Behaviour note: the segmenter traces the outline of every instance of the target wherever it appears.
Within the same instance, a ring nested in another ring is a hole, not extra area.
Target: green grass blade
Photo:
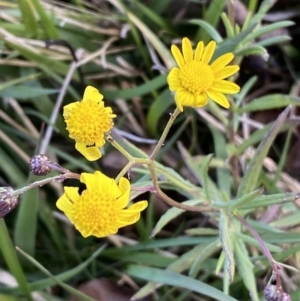
[[[172,272],[158,269],[135,265],[131,265],[125,270],[128,274],[134,277],[148,281],[155,279],[155,282],[187,289],[197,292],[203,295],[208,296],[216,300],[221,301],[237,301],[237,300],[227,295],[213,287],[208,285],[203,282],[193,279],[189,277]],[[136,298],[135,294],[132,298]]]
[[[28,0],[32,3],[31,4],[36,10],[40,17],[43,27],[46,32],[49,39],[53,39],[58,38],[58,35],[57,30],[54,24],[54,15],[53,13],[53,18],[51,19],[48,17],[46,12],[47,10],[41,5],[40,0]]]
[[[238,189],[237,197],[239,198],[245,194],[253,190],[257,187],[258,181],[258,175],[259,175],[263,165],[263,162],[277,134],[284,123],[289,112],[292,107],[287,107],[279,116],[268,133],[263,139],[257,149],[253,157],[249,163],[243,178]]]
[[[18,258],[14,247],[9,235],[5,222],[3,218],[0,218],[0,242],[1,240],[0,248],[4,257],[5,261],[8,266],[11,273],[16,279],[20,288],[20,289],[27,299],[31,301],[32,300],[30,291],[23,271]]]
[[[100,94],[103,94],[105,98],[114,99],[122,98],[123,99],[128,100],[138,96],[142,96],[146,94],[150,93],[166,85],[166,80],[167,76],[166,74],[162,74],[147,82],[135,88],[123,90],[119,90],[115,91],[102,89]]]
[[[207,10],[206,10],[204,18],[206,22],[210,24],[212,27],[216,28],[218,23],[220,19],[220,16],[223,11],[226,1],[227,0],[214,0],[212,1],[211,1]],[[197,41],[200,40],[204,41],[205,45],[210,39],[210,36],[208,32],[207,33],[206,28],[202,27],[204,28],[200,28],[196,34],[195,38]]]
[[[37,227],[37,215],[39,204],[39,192],[36,188],[28,191],[22,196],[20,201],[17,219],[14,235],[14,242],[17,247],[21,248],[25,251],[32,256],[34,256],[35,252],[36,235]]]
[[[239,270],[239,274],[242,278],[244,283],[248,290],[251,295],[251,300],[254,301],[259,301],[260,299],[258,295],[256,284],[256,281],[253,269],[253,265],[249,257],[248,252],[244,244],[240,239],[235,236],[234,235],[233,244],[234,242],[235,255],[237,266],[238,272]]]
[[[76,297],[83,301],[98,301],[93,298],[89,297],[81,292],[68,285],[64,283],[54,276],[45,268],[37,261],[33,258],[24,252],[20,249],[17,250],[30,262],[35,266],[42,272],[54,281],[60,286],[70,293],[71,294]]]

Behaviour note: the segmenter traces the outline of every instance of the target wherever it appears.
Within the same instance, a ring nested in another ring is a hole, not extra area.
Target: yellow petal
[[[185,62],[187,63],[193,60],[193,51],[191,43],[189,39],[187,38],[183,38],[182,41],[182,51]]]
[[[119,182],[119,190],[120,190],[122,194],[117,200],[116,205],[117,209],[122,209],[126,207],[129,201],[130,193],[130,184],[129,180],[123,177],[122,177]]]
[[[176,94],[175,99],[177,105],[180,109],[179,105],[182,106],[194,106],[195,102],[195,95],[191,93],[183,88],[182,88],[178,90]]]
[[[106,176],[100,173],[101,172],[97,171],[93,174],[89,173],[82,173],[80,177],[80,181],[83,183],[85,183],[88,190],[95,191],[100,191],[99,186],[102,181],[100,180],[102,179],[101,175],[103,175],[105,178]]]
[[[68,116],[70,111],[79,104],[78,100],[77,102],[74,102],[64,106],[63,109],[63,116],[66,117]]]
[[[80,197],[78,193],[79,188],[77,187],[64,187],[65,194],[68,199],[72,201],[71,203],[75,203],[78,199]]]
[[[225,80],[217,80],[216,82],[215,80],[211,89],[218,92],[229,94],[234,94],[239,92],[240,91],[240,87],[236,84],[232,82]]]
[[[172,91],[176,91],[181,85],[179,77],[180,70],[178,68],[174,67],[175,68],[172,68],[167,78],[167,81],[169,85],[169,89]]]
[[[178,109],[182,112],[183,110],[183,106],[179,98],[180,97],[180,93],[177,92],[175,95],[175,101]]]
[[[230,65],[232,66],[227,66],[218,71],[214,73],[214,76],[215,80],[219,80],[224,79],[234,74],[240,69],[239,66],[235,65]]]
[[[227,109],[230,107],[230,104],[227,98],[222,93],[210,90],[208,91],[207,92],[208,96],[214,101],[223,107]]]
[[[194,106],[197,107],[203,107],[207,105],[208,101],[208,97],[204,92],[203,94],[197,95],[195,98],[195,102]]]
[[[215,72],[221,69],[227,65],[227,64],[231,62],[234,57],[233,53],[228,53],[226,54],[225,54],[216,59],[211,65],[211,67],[213,70]]]
[[[148,202],[146,201],[140,201],[132,205],[127,209],[120,210],[117,217],[118,220],[128,220],[126,219],[131,217],[131,216],[141,212],[143,210],[148,206]]]
[[[174,58],[177,64],[180,68],[185,65],[184,59],[179,49],[176,45],[172,45],[171,47],[171,51]]]
[[[137,214],[134,214],[127,216],[123,218],[118,219],[117,222],[119,227],[122,227],[136,223],[140,218],[140,213],[135,213]]]
[[[100,91],[91,86],[87,86],[84,93],[82,101],[94,101],[98,103],[102,101],[103,97],[103,95],[98,92]]]
[[[146,201],[140,201],[136,203],[131,205],[127,210],[127,211],[134,212],[140,212],[146,208],[147,208],[148,204],[148,202]]]
[[[199,61],[202,59],[203,51],[204,49],[204,45],[203,41],[202,41],[198,42],[198,43],[195,51],[194,60]]]
[[[215,41],[211,41],[206,47],[203,54],[202,59],[201,61],[206,64],[208,64],[212,57],[214,53],[216,47],[216,43]]]
[[[98,160],[102,156],[100,151],[98,147],[87,147],[84,143],[78,142],[75,144],[75,148],[89,161],[93,161]]]
[[[64,212],[71,212],[73,208],[73,204],[70,200],[70,199],[65,192],[57,201],[56,204],[57,208]],[[72,187],[66,187],[64,188],[65,190],[67,189],[69,190],[69,194],[71,193],[72,194],[70,191],[71,190],[73,189],[74,190],[74,194],[77,194],[79,198],[78,192],[78,188]]]

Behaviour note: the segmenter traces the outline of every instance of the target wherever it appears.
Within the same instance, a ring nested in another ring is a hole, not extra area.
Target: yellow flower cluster
[[[117,233],[118,229],[134,223],[138,221],[141,213],[148,205],[148,201],[140,201],[130,206],[126,209],[130,199],[130,183],[126,178],[122,177],[118,183],[97,170],[94,174],[84,173],[81,174],[80,181],[86,185],[86,189],[80,194],[78,193],[79,187],[64,187],[64,193],[58,200],[56,204],[59,209],[63,211],[68,218],[78,231],[85,237],[91,236],[102,237]],[[111,107],[104,107],[103,97],[95,87],[88,86],[85,90],[82,101],[78,101],[65,106],[63,114],[70,137],[76,141],[75,147],[87,160],[92,161],[99,159],[101,155],[99,148],[105,144],[105,135],[112,129],[113,125],[112,119],[117,116],[113,113]]]
[[[234,74],[239,70],[239,66],[235,65],[226,66],[232,61],[234,55],[231,53],[227,53],[219,57],[213,62],[209,64],[213,56],[216,46],[216,42],[212,41],[205,47],[202,41],[198,43],[194,53],[191,43],[187,38],[183,38],[182,43],[182,54],[176,45],[172,45],[171,51],[178,66],[173,68],[169,74],[167,80],[171,91],[175,92],[175,101],[180,111],[183,111],[183,106],[202,107],[206,105],[209,98],[213,100],[225,108],[229,108],[230,104],[224,94],[234,94],[240,92],[240,87],[234,83],[233,83],[224,79]]]
[[[119,228],[135,223],[140,217],[141,211],[147,207],[147,201],[140,201],[126,208],[130,198],[130,182],[125,178],[121,178],[118,183],[113,179],[109,178],[97,170],[94,174],[81,173],[80,181],[86,185],[86,189],[79,195],[77,187],[64,187],[64,193],[57,202],[57,207],[64,212],[69,219],[81,233],[85,237],[91,236],[102,237],[117,233]],[[172,45],[171,51],[178,66],[173,68],[168,75],[167,80],[171,91],[175,93],[175,101],[179,110],[183,111],[183,106],[200,107],[205,106],[210,98],[225,108],[229,108],[230,104],[224,94],[233,94],[239,92],[240,87],[234,83],[224,79],[236,73],[240,67],[236,65],[228,65],[233,59],[233,54],[229,53],[222,55],[210,64],[217,44],[212,40],[205,48],[203,42],[199,42],[194,53],[191,43],[187,38],[182,38],[182,53],[177,46]],[[116,116],[113,112],[111,107],[105,107],[102,96],[96,88],[88,86],[85,91],[82,101],[78,101],[65,106],[63,114],[70,137],[75,140],[75,147],[87,160],[92,161],[99,159],[101,155],[100,147],[105,144],[105,135],[109,133],[113,126],[113,120]]]
[[[118,229],[134,223],[139,220],[141,211],[147,207],[147,201],[140,201],[124,209],[128,205],[130,194],[130,183],[126,178],[122,178],[118,184],[112,179],[106,176],[97,170],[94,174],[82,173],[80,181],[86,185],[86,189],[80,194],[78,192],[79,188],[75,187],[64,187],[65,192],[57,201],[57,207],[65,213],[68,218],[75,226],[78,231],[85,237],[91,236],[102,237],[117,233]]]

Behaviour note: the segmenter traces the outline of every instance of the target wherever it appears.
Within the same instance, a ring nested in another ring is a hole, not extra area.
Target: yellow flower
[[[125,178],[122,177],[118,185],[114,179],[109,178],[97,170],[94,174],[82,173],[80,181],[86,184],[86,189],[79,195],[77,187],[64,187],[64,193],[57,201],[56,206],[65,213],[68,218],[75,226],[78,231],[85,237],[91,236],[102,237],[117,233],[118,229],[125,226],[130,225],[138,221],[140,217],[140,212],[148,206],[148,201],[140,201],[124,209],[128,205],[130,193],[130,182]]]
[[[209,65],[209,63],[214,53],[216,46],[216,42],[212,41],[204,48],[203,41],[199,42],[194,53],[190,42],[188,38],[183,38],[182,43],[182,54],[177,46],[173,45],[172,44],[171,51],[176,62],[179,68],[175,67],[170,71],[167,80],[171,91],[175,92],[175,100],[178,108],[183,112],[183,106],[200,107],[206,106],[209,97],[210,98],[225,108],[229,108],[230,104],[224,94],[234,94],[240,91],[240,87],[234,83],[231,82],[224,79],[234,74],[239,70],[239,66],[235,65],[225,66],[233,60],[234,55],[231,53],[227,53],[221,56]]]
[[[63,114],[69,132],[69,136],[76,141],[75,147],[87,160],[92,161],[99,159],[102,156],[99,148],[105,144],[104,134],[110,131],[113,126],[113,121],[111,120],[117,116],[113,113],[111,107],[104,107],[103,97],[98,90],[91,86],[88,86],[85,90],[82,101],[78,101],[65,106]]]

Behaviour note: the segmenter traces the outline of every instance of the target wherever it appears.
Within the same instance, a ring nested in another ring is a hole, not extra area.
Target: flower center
[[[179,76],[181,83],[182,87],[194,94],[200,94],[209,90],[212,86],[214,78],[213,72],[210,66],[202,62],[196,61],[192,61],[181,67]]]
[[[74,219],[74,223],[78,229],[85,229],[89,232],[102,231],[100,232],[106,233],[110,233],[110,227],[114,224],[116,215],[116,200],[108,194],[101,192],[84,190],[80,196],[80,198],[74,202],[73,209]]]
[[[78,142],[84,143],[89,146],[99,142],[103,141],[103,134],[107,132],[112,128],[113,124],[112,118],[115,117],[110,107],[104,107],[103,102],[98,103],[93,101],[83,101],[75,104],[73,108],[68,113],[64,118],[71,138]]]

